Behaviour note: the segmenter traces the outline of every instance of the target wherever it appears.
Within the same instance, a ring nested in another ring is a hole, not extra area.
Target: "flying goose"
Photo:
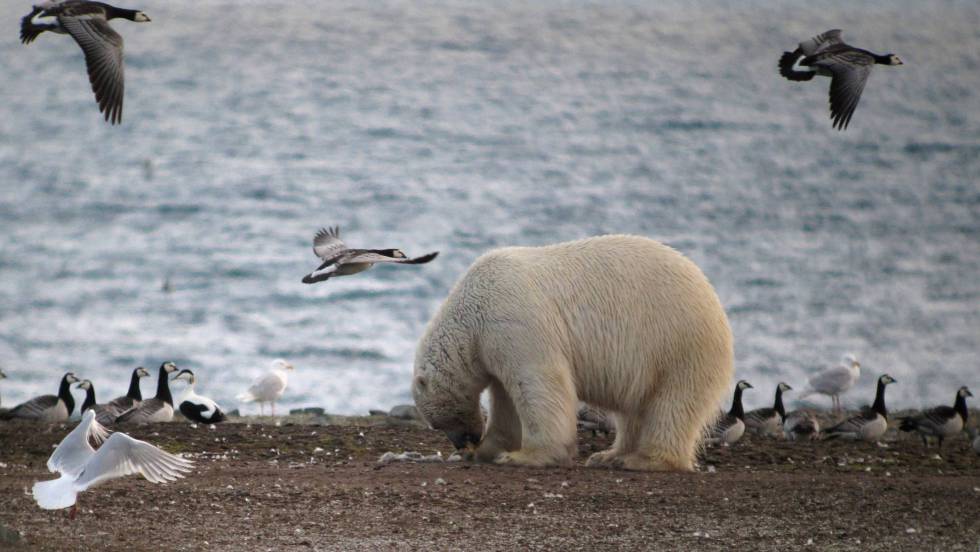
[[[100,418],[114,421],[119,413],[108,405],[104,404],[97,404],[94,387],[93,383],[89,379],[84,379],[75,387],[86,390],[86,397],[79,411],[84,414],[88,410],[95,410],[97,422]]]
[[[707,442],[711,444],[719,444],[729,445],[738,441],[742,436],[745,429],[744,416],[744,412],[742,404],[742,394],[743,390],[753,388],[746,380],[741,380],[736,384],[733,399],[732,405],[728,413],[719,418],[711,429]]]
[[[225,421],[226,417],[217,404],[209,398],[196,394],[194,387],[196,381],[194,373],[190,370],[184,369],[179,372],[170,381],[175,381],[179,379],[187,382],[186,391],[178,402],[178,409],[189,420],[206,424],[211,424]]]
[[[172,481],[182,477],[184,472],[189,472],[193,465],[192,461],[166,452],[146,442],[132,438],[123,433],[111,433],[97,422],[94,410],[89,410],[84,413],[81,421],[59,444],[47,462],[50,472],[62,474],[58,479],[36,482],[31,493],[40,507],[46,509],[59,509],[72,507],[69,517],[73,519],[77,511],[76,494],[109,480],[137,473],[153,483]],[[95,451],[90,441],[101,446]]]
[[[339,236],[339,226],[328,229],[323,227],[315,236],[313,248],[314,252],[323,262],[316,270],[307,275],[302,279],[303,283],[310,284],[329,279],[331,277],[355,274],[366,270],[378,263],[423,264],[433,260],[439,253],[434,252],[418,257],[410,259],[399,249],[349,249]]]
[[[784,437],[788,440],[795,441],[799,439],[804,438],[812,440],[817,438],[819,434],[820,428],[819,422],[812,412],[802,410],[798,410],[787,414],[783,424],[783,431]]]
[[[13,408],[2,415],[4,419],[11,419],[16,418],[52,422],[67,421],[74,409],[75,403],[70,390],[70,385],[79,381],[72,372],[68,372],[62,377],[57,395],[45,395],[33,398]]]
[[[122,18],[137,22],[150,22],[149,18],[141,11],[118,8],[104,3],[85,0],[52,0],[34,6],[31,12],[22,19],[20,37],[22,43],[29,44],[45,31],[71,35],[84,53],[90,82],[101,112],[104,113],[105,120],[116,125],[121,121],[124,90],[123,38],[109,26],[108,20]],[[54,17],[55,23],[34,23],[35,17]]]
[[[249,389],[236,397],[242,402],[258,402],[260,406],[260,414],[264,414],[263,403],[267,402],[271,403],[272,415],[275,416],[275,402],[282,396],[288,381],[288,372],[294,369],[293,365],[281,359],[273,361],[271,370],[255,379]]]
[[[850,418],[826,430],[825,435],[829,438],[841,438],[855,440],[864,440],[870,442],[876,442],[888,429],[887,410],[885,404],[885,390],[887,385],[897,381],[886,373],[878,378],[874,403],[870,408],[865,407],[859,415]]]
[[[755,409],[745,414],[744,421],[746,428],[751,432],[760,435],[777,435],[781,434],[783,425],[786,415],[782,399],[782,393],[793,389],[788,384],[781,382],[777,385],[775,393],[774,406]]]
[[[857,380],[860,374],[860,364],[854,355],[849,354],[844,356],[844,364],[829,368],[817,373],[809,379],[808,388],[800,395],[801,399],[813,394],[823,394],[832,397],[834,412],[840,412],[840,402],[839,395],[849,390]]]
[[[968,411],[966,405],[966,398],[973,396],[968,387],[964,386],[957,391],[954,406],[938,406],[915,415],[901,419],[900,430],[910,432],[914,431],[920,434],[924,446],[928,446],[928,437],[933,436],[938,438],[938,447],[941,449],[944,438],[954,436],[961,432],[968,418]]]
[[[150,377],[150,372],[141,366],[134,369],[131,376],[129,388],[126,395],[118,397],[109,402],[106,406],[112,409],[116,416],[138,405],[142,402],[142,394],[140,386],[140,378],[146,377]],[[114,421],[114,419],[105,419],[100,415],[96,420],[101,424],[105,425]]]
[[[779,70],[781,75],[792,81],[809,81],[816,75],[831,77],[830,94],[830,108],[833,127],[842,130],[846,129],[861,96],[864,87],[874,65],[903,65],[902,61],[894,54],[878,55],[866,50],[855,48],[844,43],[841,37],[842,31],[835,28],[800,43],[794,52],[784,52],[779,61]]]
[[[127,423],[170,422],[173,417],[173,399],[169,387],[168,375],[178,370],[173,362],[164,362],[159,369],[156,397],[142,401],[138,405],[119,415],[116,420],[117,423]]]

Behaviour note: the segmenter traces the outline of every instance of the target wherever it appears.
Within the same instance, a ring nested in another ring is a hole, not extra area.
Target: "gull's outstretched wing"
[[[122,433],[113,433],[90,459],[77,479],[74,486],[78,493],[108,480],[138,473],[151,482],[156,483],[176,480],[192,469],[192,461],[166,452],[146,442],[132,438]]]
[[[52,472],[59,472],[76,478],[82,470],[86,462],[95,454],[95,450],[90,443],[90,438],[98,445],[107,439],[110,432],[96,420],[96,415],[93,409],[89,409],[84,414],[81,421],[59,444],[47,462],[48,469]]]

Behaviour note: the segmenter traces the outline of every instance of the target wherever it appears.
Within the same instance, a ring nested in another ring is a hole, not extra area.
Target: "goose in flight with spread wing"
[[[74,518],[77,508],[76,500],[77,494],[109,480],[137,473],[153,483],[173,481],[192,469],[192,461],[166,452],[144,441],[134,439],[123,433],[111,433],[97,422],[95,411],[91,409],[85,412],[79,425],[61,441],[47,462],[50,472],[62,474],[58,479],[36,482],[31,492],[40,507],[46,509],[59,509],[72,507],[70,517]],[[93,448],[91,442],[101,446],[97,450]]]
[[[439,253],[434,252],[415,258],[408,258],[400,249],[350,249],[339,237],[339,227],[321,229],[314,238],[313,247],[314,252],[323,262],[317,269],[303,278],[302,283],[310,284],[329,279],[331,277],[355,274],[366,270],[378,263],[423,264],[433,260]]]
[[[52,0],[34,6],[31,12],[22,19],[20,37],[22,43],[29,44],[45,31],[71,35],[84,53],[90,82],[100,110],[111,124],[121,123],[124,88],[123,38],[109,26],[108,21],[115,18],[122,18],[137,22],[150,22],[149,18],[142,11],[118,8],[101,2],[85,0]],[[35,23],[35,17],[54,17],[54,23]]]
[[[816,75],[832,77],[829,95],[831,116],[834,128],[841,130],[846,129],[855,110],[871,71],[875,65],[903,65],[902,61],[894,54],[880,55],[845,44],[841,37],[842,31],[835,28],[800,43],[794,52],[784,52],[779,61],[779,70],[781,75],[792,81],[809,81]]]

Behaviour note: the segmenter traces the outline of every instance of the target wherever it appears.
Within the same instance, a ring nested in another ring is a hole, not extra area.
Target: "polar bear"
[[[643,236],[607,235],[542,247],[510,247],[491,251],[478,258],[457,283],[427,327],[416,351],[412,392],[419,411],[432,428],[444,431],[458,450],[476,444],[476,459],[504,464],[539,466],[571,463],[576,454],[576,414],[578,399],[613,414],[617,431],[612,448],[592,455],[586,465],[642,470],[692,470],[704,427],[710,424],[733,376],[733,341],[726,314],[714,290],[698,266],[674,249]],[[485,426],[479,398],[484,389],[489,388],[489,420]]]

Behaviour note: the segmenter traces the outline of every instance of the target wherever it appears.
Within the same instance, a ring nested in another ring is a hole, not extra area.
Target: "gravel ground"
[[[51,449],[72,426],[0,422],[0,548],[19,550],[136,550],[159,548],[182,550],[543,550],[612,549],[787,550],[811,545],[815,550],[978,550],[980,546],[980,460],[962,437],[946,442],[941,458],[914,439],[889,435],[885,446],[838,442],[793,443],[764,439],[746,439],[732,447],[706,450],[698,473],[637,473],[583,468],[526,469],[455,462],[378,464],[377,459],[386,451],[452,452],[442,435],[410,423],[396,423],[381,417],[346,419],[323,426],[313,422],[326,418],[288,418],[276,425],[269,419],[241,419],[212,428],[179,422],[128,428],[130,434],[196,459],[196,470],[189,478],[158,486],[136,477],[113,481],[79,496],[79,516],[71,522],[64,511],[39,510],[29,494],[34,480],[50,477],[44,465]],[[581,457],[609,445],[609,437],[581,431]]]

